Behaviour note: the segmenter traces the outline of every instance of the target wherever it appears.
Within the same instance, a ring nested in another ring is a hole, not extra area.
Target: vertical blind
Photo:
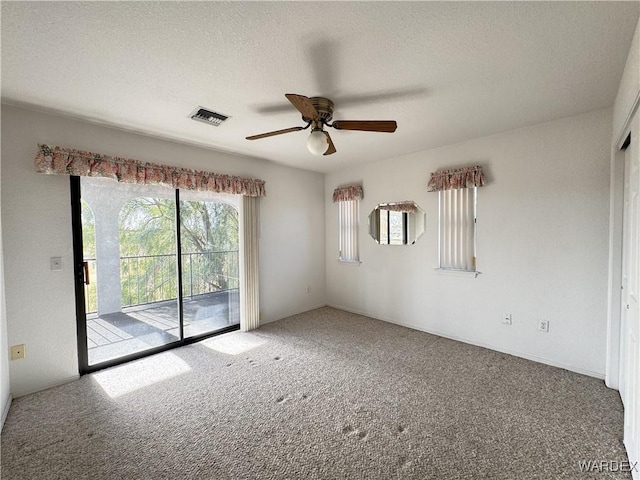
[[[359,202],[363,197],[363,189],[361,185],[350,185],[336,188],[333,193],[333,201],[338,204],[339,226],[339,260],[346,262],[359,262],[358,241],[359,207]]]
[[[240,291],[241,303],[241,317],[240,326],[242,331],[252,330],[259,327],[259,261],[258,257],[259,225],[259,197],[242,197],[241,222],[240,221],[242,254],[240,258],[242,273],[242,287]]]
[[[477,187],[443,190],[439,191],[439,250],[440,268],[445,268],[461,270],[475,270],[475,203]]]
[[[339,246],[340,250],[339,257],[341,261],[359,261],[358,242],[358,213],[359,201],[355,199],[354,200],[342,201],[338,202],[339,208],[339,223],[340,237]]]
[[[438,248],[439,268],[472,271],[476,271],[476,210],[477,188],[485,185],[485,177],[481,166],[470,166],[456,169],[440,170],[431,174],[428,184],[429,191],[438,192],[439,204],[439,235]]]

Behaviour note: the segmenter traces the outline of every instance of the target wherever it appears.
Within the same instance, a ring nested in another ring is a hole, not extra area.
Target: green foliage
[[[238,250],[238,217],[237,212],[232,206],[223,203],[207,202],[184,202],[180,202],[181,218],[182,252],[187,253]]]
[[[237,211],[229,204],[210,202],[188,202],[180,202],[181,222],[181,237],[183,257],[183,295],[191,295],[232,288],[238,288],[238,256],[224,252],[238,251],[238,218]],[[193,255],[195,252],[202,255]]]
[[[121,257],[148,257],[144,258],[121,258],[121,277],[123,305],[132,305],[176,298],[177,285],[175,280],[176,226],[175,204],[173,200],[150,198],[138,198],[127,203],[122,209],[120,215],[120,247]],[[183,295],[195,295],[225,289],[238,287],[238,213],[231,205],[213,202],[180,202],[180,229],[183,258]]]
[[[95,220],[93,212],[87,203],[82,199],[81,204],[82,230],[83,244],[83,254],[84,258],[95,258]]]
[[[175,238],[175,201],[166,199],[146,198],[140,198],[129,201],[121,210],[119,220],[120,230],[120,257],[131,256],[160,255],[175,254],[176,247]]]
[[[92,280],[89,285],[85,285],[85,312],[93,312],[97,311],[97,292],[95,279],[96,269],[96,264],[95,260],[96,256],[95,235],[95,220],[93,212],[86,202],[82,199],[81,204],[82,234],[83,244],[83,255],[84,261],[88,261],[89,265],[89,275]]]

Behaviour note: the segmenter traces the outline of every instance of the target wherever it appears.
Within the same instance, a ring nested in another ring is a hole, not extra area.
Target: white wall
[[[78,374],[72,264],[72,243],[68,177],[36,174],[32,166],[39,142],[167,164],[177,164],[191,168],[262,178],[266,181],[267,197],[261,199],[260,244],[260,304],[262,322],[268,322],[325,304],[324,211],[324,182],[321,174],[281,166],[259,160],[212,151],[24,109],[2,105],[2,224],[4,239],[7,321],[9,345],[26,343],[26,359],[11,362],[11,391],[15,397],[75,378]],[[62,256],[64,271],[50,271],[48,259],[53,256]],[[212,135],[219,134],[212,128]]]
[[[325,181],[327,299],[329,304],[400,324],[599,377],[604,377],[606,343],[610,134],[612,117],[610,108],[454,145],[404,156],[328,174]],[[483,273],[475,279],[437,274],[437,194],[428,192],[426,186],[430,172],[442,168],[481,164],[486,172],[488,184],[479,190],[478,209],[478,270]],[[427,213],[427,232],[415,245],[403,247],[378,245],[367,235],[367,216],[377,203],[414,199]],[[330,202],[333,188],[356,181],[364,185],[364,198],[361,203],[360,246],[362,264],[358,268],[337,262],[337,207]],[[550,333],[537,332],[538,319],[550,320]],[[501,323],[503,313],[512,313],[513,325],[506,326]]]

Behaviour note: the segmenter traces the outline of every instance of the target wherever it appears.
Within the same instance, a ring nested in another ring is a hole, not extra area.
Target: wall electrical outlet
[[[511,325],[512,323],[512,318],[510,313],[505,313],[507,314],[504,314],[502,319],[502,323],[506,325]]]
[[[542,332],[548,332],[549,330],[549,321],[545,320],[539,320],[538,323],[538,330]]]
[[[25,358],[25,346],[26,345],[22,344],[20,345],[16,345],[11,347],[11,360],[16,360],[20,359]]]

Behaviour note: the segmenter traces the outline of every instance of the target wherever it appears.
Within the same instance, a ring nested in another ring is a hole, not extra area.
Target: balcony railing
[[[120,257],[120,277],[123,307],[153,303],[177,298],[176,254],[160,255],[128,256]],[[214,292],[239,288],[239,271],[238,250],[228,251],[182,254],[182,287],[183,299]],[[86,312],[91,313],[97,312],[97,293],[96,282],[94,281],[89,285],[85,285]],[[90,278],[96,279],[96,259],[84,259],[89,265]]]

